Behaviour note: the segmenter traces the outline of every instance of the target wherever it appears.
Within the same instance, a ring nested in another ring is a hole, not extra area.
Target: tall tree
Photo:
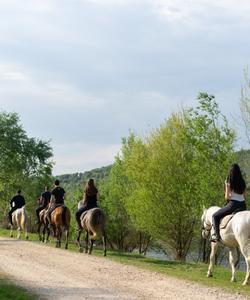
[[[35,201],[37,196],[41,191],[44,184],[51,180],[52,162],[51,163],[52,151],[49,142],[34,138],[29,138],[24,130],[16,113],[11,113],[1,112],[0,117],[0,197],[1,200],[0,205],[1,211],[5,213],[8,208],[8,201],[18,188],[22,188],[26,192],[27,206],[34,207]]]

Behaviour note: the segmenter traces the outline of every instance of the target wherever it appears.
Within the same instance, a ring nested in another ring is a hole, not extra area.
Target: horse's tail
[[[102,210],[100,209],[96,209],[93,214],[90,222],[91,232],[91,239],[95,240],[99,231],[101,230],[102,231],[104,230],[105,222],[105,216]]]
[[[69,227],[70,219],[70,211],[66,206],[62,206],[62,222],[65,227]]]
[[[27,215],[26,210],[24,205],[21,209],[21,226],[24,230],[25,228],[25,227],[27,224]]]

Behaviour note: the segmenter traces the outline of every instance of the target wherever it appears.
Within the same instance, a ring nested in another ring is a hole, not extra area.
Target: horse
[[[81,222],[82,228],[78,230],[77,243],[79,247],[79,252],[83,252],[83,248],[80,241],[81,232],[84,230],[86,232],[85,241],[85,253],[91,254],[92,253],[93,245],[94,241],[96,240],[98,236],[102,236],[103,246],[103,255],[106,256],[106,233],[105,228],[106,218],[103,212],[100,208],[96,207],[88,210],[81,215]],[[89,235],[90,237],[90,246],[88,250],[89,239]],[[79,204],[78,207],[80,206]]]
[[[25,232],[25,238],[28,239],[28,220],[27,213],[24,205],[22,208],[19,208],[15,210],[12,214],[12,220],[13,224],[17,226],[17,233],[18,231],[17,238],[20,239],[21,237],[21,230],[22,228]],[[14,227],[11,223],[11,228],[10,237],[13,237],[13,227]]]
[[[52,212],[50,217],[51,221],[51,226],[53,227],[56,239],[56,247],[61,247],[61,239],[63,231],[65,231],[66,237],[65,245],[65,249],[68,249],[69,236],[69,232],[71,216],[69,208],[65,206],[60,205],[55,208]],[[50,230],[50,229],[48,229],[47,239],[48,241]]]
[[[233,215],[227,216],[223,218],[221,224],[226,218],[229,219],[228,223],[220,229],[221,242],[211,242],[211,249],[210,260],[207,275],[208,278],[213,276],[212,270],[215,262],[215,257],[219,243],[229,248],[229,261],[231,266],[232,274],[231,279],[231,283],[236,281],[235,271],[235,266],[238,259],[238,255],[237,248],[239,248],[241,252],[245,259],[246,265],[247,266],[245,278],[243,282],[243,286],[249,284],[250,274],[250,211],[240,211]],[[204,208],[201,220],[203,224],[202,231],[202,236],[204,239],[208,239],[214,229],[212,227],[212,215],[221,208],[217,206],[213,206],[207,209]]]
[[[37,231],[39,237],[39,241],[41,241],[47,243],[49,236],[50,231],[49,233],[48,221],[46,217],[46,212],[47,208],[45,208],[41,210],[39,214],[39,221]],[[42,236],[41,235],[41,228],[43,225]],[[47,238],[45,234],[47,230]]]

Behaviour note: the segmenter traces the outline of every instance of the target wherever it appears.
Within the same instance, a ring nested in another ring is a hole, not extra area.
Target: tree
[[[33,208],[36,204],[36,199],[43,188],[43,185],[51,181],[52,161],[51,163],[52,151],[49,142],[34,138],[29,138],[24,130],[16,113],[11,113],[1,112],[0,116],[0,195],[1,201],[0,205],[1,211],[5,213],[8,208],[8,201],[18,188],[22,188],[26,194],[27,207]]]
[[[123,199],[124,206],[135,228],[151,236],[155,239],[163,242],[169,248],[174,249],[176,259],[184,260],[190,248],[191,243],[195,235],[198,226],[203,205],[220,204],[223,194],[223,185],[230,163],[233,159],[233,150],[234,132],[229,128],[225,117],[221,115],[213,96],[209,96],[206,92],[198,95],[199,104],[195,109],[185,110],[178,114],[172,114],[170,118],[157,129],[152,132],[144,139],[137,137],[133,134],[123,141],[120,157],[123,175],[126,179],[122,187]],[[118,186],[118,194],[122,188]]]

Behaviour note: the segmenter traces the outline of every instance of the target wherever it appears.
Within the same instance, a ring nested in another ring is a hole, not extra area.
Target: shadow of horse
[[[65,232],[66,238],[65,245],[65,249],[68,249],[69,235],[69,231],[71,218],[71,214],[69,208],[65,206],[60,205],[55,208],[51,214],[51,226],[53,227],[56,240],[56,247],[61,247],[61,243],[62,233]],[[46,240],[48,240],[50,232],[50,230],[48,227],[48,232]]]
[[[81,216],[81,221],[82,229],[78,229],[77,243],[79,247],[79,252],[83,252],[83,248],[80,241],[81,232],[85,231],[86,232],[85,241],[85,253],[91,254],[93,248],[93,244],[99,235],[100,236],[102,237],[103,245],[103,255],[106,256],[106,232],[105,230],[106,218],[103,212],[100,208],[94,208],[84,212]],[[89,236],[90,238],[90,246],[88,249],[89,241]]]
[[[17,238],[20,239],[21,237],[21,230],[22,228],[25,232],[25,238],[28,239],[28,219],[26,209],[24,205],[23,207],[15,210],[12,214],[12,219],[13,225],[11,225],[11,228],[10,237],[13,237],[13,227],[16,226],[17,226],[17,233],[18,231]]]

